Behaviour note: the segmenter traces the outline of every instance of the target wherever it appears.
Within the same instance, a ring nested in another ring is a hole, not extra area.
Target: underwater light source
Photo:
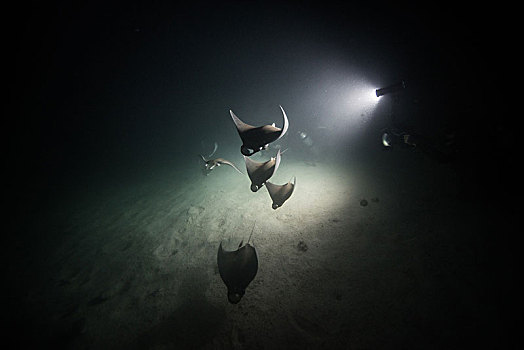
[[[375,89],[370,86],[366,86],[362,87],[358,87],[354,88],[347,93],[347,105],[356,111],[358,110],[360,112],[376,105],[379,99],[377,97],[375,93]]]
[[[382,88],[376,89],[375,93],[376,95],[376,97],[379,97],[388,94],[397,92],[402,90],[405,88],[405,84],[404,81],[401,81],[401,82]]]

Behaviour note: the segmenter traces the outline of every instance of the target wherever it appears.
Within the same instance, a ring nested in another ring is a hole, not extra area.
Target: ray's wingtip
[[[229,110],[230,115],[233,119],[233,120],[241,122],[240,121],[240,120],[232,110],[232,109]]]
[[[286,133],[289,127],[289,121],[286,113],[281,105],[279,105],[283,115],[283,126],[281,130],[281,133],[277,140],[283,137]]]

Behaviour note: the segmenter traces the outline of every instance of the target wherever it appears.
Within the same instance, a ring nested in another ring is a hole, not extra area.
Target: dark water
[[[127,193],[121,204],[149,196],[146,184],[190,179],[200,166],[197,154],[211,152],[214,141],[219,145],[217,154],[241,163],[239,138],[229,116],[230,109],[249,124],[282,123],[279,104],[285,109],[290,121],[289,135],[280,142],[290,161],[317,166],[339,163],[377,184],[381,196],[395,197],[395,209],[406,205],[415,211],[416,191],[433,194],[420,204],[422,214],[400,220],[412,230],[428,228],[448,200],[461,210],[447,214],[433,236],[401,259],[388,247],[374,249],[365,271],[384,277],[387,263],[380,254],[406,265],[402,289],[389,296],[386,292],[394,281],[387,278],[362,277],[356,292],[333,291],[334,301],[342,301],[347,317],[337,331],[327,331],[296,310],[273,328],[294,326],[307,340],[302,343],[277,332],[271,344],[322,346],[437,348],[475,343],[505,346],[515,331],[516,289],[516,217],[514,186],[516,182],[516,127],[509,118],[502,118],[489,102],[495,77],[489,70],[491,32],[466,13],[434,9],[422,11],[392,7],[351,7],[343,2],[319,5],[236,3],[205,5],[136,4],[36,5],[14,11],[22,24],[12,39],[11,115],[4,129],[7,136],[7,212],[4,249],[8,329],[21,342],[88,347],[89,325],[78,310],[94,310],[110,301],[103,291],[70,296],[49,292],[48,282],[65,288],[77,274],[50,282],[53,271],[39,271],[38,266],[46,266],[47,254],[68,240],[67,234],[83,232],[78,227],[66,228],[78,208],[108,192]],[[189,292],[200,279],[187,277],[182,284],[186,303],[171,306],[174,311],[168,319],[156,320],[155,313],[135,316],[151,324],[131,345],[144,348],[164,345],[229,347],[250,344],[249,336],[234,321],[236,313],[228,314],[232,343],[216,343],[224,313],[202,295]],[[421,139],[420,147],[384,149],[379,142],[384,128],[394,126]],[[368,103],[366,92],[404,79],[406,90]],[[322,291],[306,287],[307,293],[289,297],[303,302],[318,294],[318,309],[322,309]],[[86,240],[70,252],[97,251],[97,243]],[[106,266],[110,273],[127,270],[125,261]],[[128,241],[121,249],[128,249],[148,243]],[[445,246],[434,256],[425,254],[433,246]],[[382,322],[384,315],[403,315],[404,319],[385,317],[394,324]],[[184,328],[185,333],[170,334],[172,328]],[[167,286],[150,291],[161,296]],[[374,205],[372,194],[366,197],[369,208]],[[199,315],[186,323],[184,314]],[[133,330],[119,329],[119,334],[133,334]],[[122,295],[133,287],[119,286]],[[204,274],[197,268],[191,272],[195,277]],[[48,311],[59,304],[62,312]],[[316,309],[318,317],[330,318]],[[43,303],[40,290],[47,290]],[[299,135],[305,132],[311,143]]]

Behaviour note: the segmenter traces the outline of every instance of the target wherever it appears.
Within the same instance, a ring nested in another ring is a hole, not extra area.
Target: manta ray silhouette
[[[258,270],[258,259],[255,247],[249,243],[253,230],[246,244],[242,246],[243,242],[240,242],[238,249],[234,251],[225,251],[222,247],[222,243],[220,243],[217,256],[218,267],[220,275],[228,290],[228,299],[230,303],[235,304],[239,302],[245,293],[246,288],[255,277]]]
[[[248,175],[252,183],[250,188],[254,192],[258,191],[266,182],[270,178],[274,175],[278,168],[281,160],[281,153],[278,149],[276,157],[262,163],[256,162],[245,156],[244,157],[245,162]]]
[[[230,166],[235,169],[235,170],[241,174],[243,174],[233,163],[227,160],[222,158],[218,158],[207,160],[204,156],[200,155],[199,155],[205,164],[205,174],[207,175],[214,169],[224,164]]]
[[[276,210],[277,208],[281,207],[286,200],[290,198],[294,190],[296,182],[296,178],[295,176],[292,184],[290,180],[286,185],[276,185],[270,182],[266,182],[266,187],[273,201],[272,208]]]
[[[268,147],[269,143],[273,142],[284,136],[289,126],[288,118],[282,106],[280,106],[283,116],[283,127],[279,128],[274,125],[267,125],[256,127],[243,122],[230,109],[230,114],[237,129],[239,135],[243,143],[241,147],[241,153],[245,156],[250,156]]]

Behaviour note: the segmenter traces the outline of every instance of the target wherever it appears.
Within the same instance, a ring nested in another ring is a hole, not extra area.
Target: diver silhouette
[[[441,163],[448,163],[454,160],[456,151],[455,146],[455,135],[451,133],[446,134],[441,140],[395,128],[385,129],[382,135],[382,143],[385,148],[388,149],[392,147],[411,148],[419,150],[429,157]]]

